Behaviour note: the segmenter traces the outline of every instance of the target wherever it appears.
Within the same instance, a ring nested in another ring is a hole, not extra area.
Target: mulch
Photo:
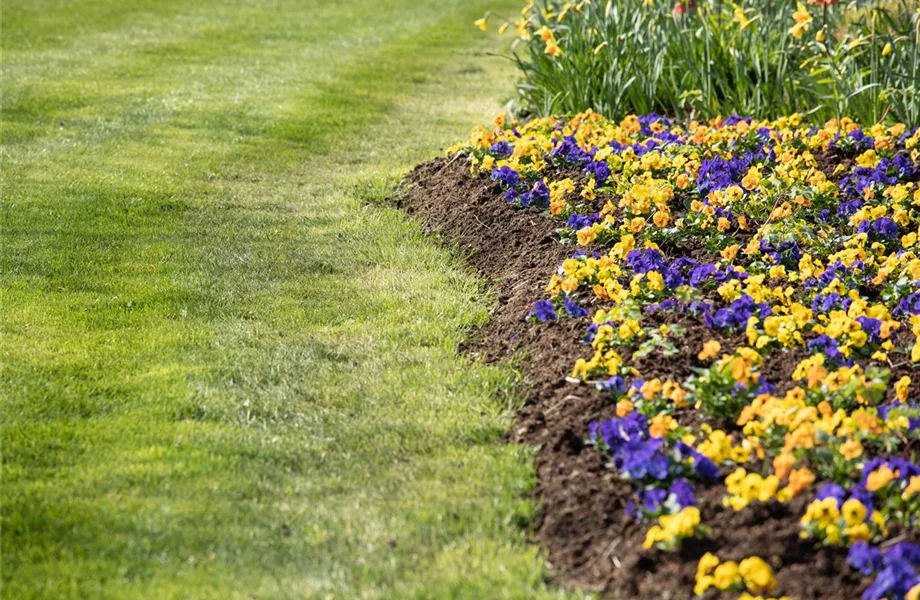
[[[800,599],[856,599],[871,581],[846,565],[846,549],[817,549],[799,537],[799,518],[811,497],[806,493],[788,503],[756,503],[738,512],[722,506],[723,485],[700,490],[697,499],[704,523],[712,527],[711,539],[685,542],[680,551],[643,550],[642,543],[649,524],[632,522],[623,511],[634,490],[607,464],[605,456],[586,443],[589,422],[616,416],[612,400],[589,385],[570,383],[566,378],[577,358],[591,356],[590,348],[581,341],[587,321],[567,318],[549,325],[535,325],[524,320],[536,300],[546,297],[544,289],[560,263],[577,249],[560,243],[552,221],[535,209],[514,208],[503,200],[500,189],[486,177],[471,177],[466,161],[440,159],[418,166],[409,176],[396,202],[449,244],[460,249],[472,267],[493,282],[498,300],[490,321],[476,332],[463,349],[470,355],[491,364],[519,356],[527,387],[527,404],[517,413],[510,441],[540,448],[536,456],[538,516],[534,524],[534,540],[545,549],[554,582],[602,592],[605,597],[628,599],[691,599],[697,561],[706,551],[717,553],[721,560],[739,560],[752,555],[760,556],[773,566],[779,585],[775,594]],[[636,365],[646,377],[682,377],[690,373],[703,340],[713,338],[713,331],[689,320],[680,353],[670,357],[650,357]],[[773,382],[787,381],[800,356],[779,352],[764,366],[764,374]],[[736,597],[710,589],[702,598]],[[680,322],[678,315],[664,315],[661,322]]]

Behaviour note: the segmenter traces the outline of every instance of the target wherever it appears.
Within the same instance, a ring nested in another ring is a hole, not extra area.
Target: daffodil
[[[792,36],[799,39],[809,30],[813,19],[809,13],[805,5],[798,1],[796,10],[793,14],[793,17],[795,24],[789,31]]]
[[[737,22],[742,30],[746,29],[753,21],[746,16],[744,9],[737,5],[738,4],[733,4],[733,18],[735,22]]]

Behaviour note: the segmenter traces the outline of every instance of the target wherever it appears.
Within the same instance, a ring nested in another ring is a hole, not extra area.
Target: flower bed
[[[920,259],[917,254],[920,209],[919,132],[900,125],[862,129],[848,120],[811,128],[795,116],[765,123],[739,117],[680,125],[654,115],[611,122],[589,111],[570,120],[551,118],[475,129],[470,141],[452,149],[453,161],[416,177],[421,184],[408,201],[448,233],[481,252],[474,265],[501,278],[499,289],[505,307],[478,346],[494,357],[521,343],[533,356],[526,369],[535,383],[533,404],[521,413],[515,437],[544,445],[537,463],[544,503],[538,534],[555,565],[566,569],[573,581],[617,590],[626,597],[756,598],[763,597],[917,598],[920,591],[920,470],[917,454],[920,422],[915,366],[920,360]],[[419,198],[435,193],[465,199],[439,208]],[[518,236],[496,232],[504,226]]]

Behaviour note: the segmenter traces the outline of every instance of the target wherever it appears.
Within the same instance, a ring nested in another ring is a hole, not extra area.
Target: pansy
[[[848,554],[848,563],[864,575],[876,574],[873,583],[867,588],[862,596],[864,600],[877,600],[897,598],[908,598],[920,585],[920,547],[909,542],[900,542],[883,551],[879,548],[859,542],[852,546]]]
[[[516,186],[520,178],[519,172],[507,166],[503,166],[493,170],[491,176],[492,179],[500,183],[507,188],[512,188]]]
[[[558,318],[552,302],[548,300],[540,300],[535,303],[531,315],[541,322],[555,321]]]

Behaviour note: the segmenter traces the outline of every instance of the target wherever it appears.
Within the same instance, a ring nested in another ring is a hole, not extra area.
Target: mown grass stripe
[[[485,1],[458,6],[437,2],[269,4],[240,1],[152,8],[149,22],[86,2],[77,7],[90,23],[69,30],[56,2],[32,13],[42,27],[5,2],[2,252],[3,412],[3,594],[12,597],[525,597],[547,595],[535,549],[521,547],[519,524],[533,508],[520,495],[533,481],[524,452],[493,443],[508,421],[492,394],[511,377],[508,371],[466,367],[454,351],[463,329],[486,316],[477,282],[395,211],[364,208],[348,193],[356,183],[385,181],[464,133],[470,123],[488,116],[507,71],[477,54],[484,46],[470,22],[485,9]]]

